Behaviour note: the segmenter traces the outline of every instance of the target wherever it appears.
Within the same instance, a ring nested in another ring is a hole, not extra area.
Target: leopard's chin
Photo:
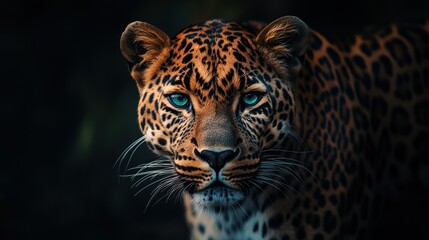
[[[218,182],[215,183],[210,185],[210,186],[198,191],[192,192],[192,201],[198,205],[204,207],[224,207],[233,206],[239,203],[245,199],[245,194],[241,191],[237,189],[232,188]]]

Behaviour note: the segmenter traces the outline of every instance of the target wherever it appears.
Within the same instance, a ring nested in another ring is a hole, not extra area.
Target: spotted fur
[[[121,38],[121,50],[130,67],[131,74],[139,89],[138,121],[149,147],[156,153],[165,157],[169,167],[160,183],[182,195],[185,203],[186,215],[192,239],[363,239],[376,221],[383,193],[413,183],[429,186],[423,175],[426,170],[429,139],[429,23],[410,25],[392,25],[387,28],[356,36],[350,41],[334,42],[311,30],[299,18],[286,16],[265,25],[256,22],[240,23],[212,20],[186,28],[172,38],[148,23],[134,22],[127,27]],[[152,165],[145,165],[134,175],[148,177],[144,173]],[[188,104],[179,107],[172,102],[175,96]],[[249,98],[257,103],[247,104],[245,98]],[[162,174],[162,168],[154,173]]]

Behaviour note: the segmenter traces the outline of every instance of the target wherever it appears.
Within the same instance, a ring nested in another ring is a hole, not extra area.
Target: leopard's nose
[[[231,161],[235,159],[239,154],[239,149],[235,150],[236,151],[230,150],[224,150],[218,151],[208,150],[204,150],[200,152],[196,149],[195,148],[194,152],[197,157],[202,160],[206,162],[217,172],[218,172],[224,167],[226,163]]]

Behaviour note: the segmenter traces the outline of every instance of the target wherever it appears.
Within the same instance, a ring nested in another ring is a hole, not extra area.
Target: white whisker
[[[256,181],[252,179],[253,180],[248,181],[251,183],[263,192],[271,202],[272,202],[272,201],[268,193],[260,186],[259,185]]]
[[[263,159],[266,160],[260,163],[268,164],[272,166],[278,167],[285,166],[292,166],[300,168],[304,170],[308,173],[317,181],[318,181],[318,179],[311,170],[303,165],[288,161],[282,161],[285,160],[292,160],[289,158],[287,158],[280,156],[276,158],[267,158]]]
[[[126,166],[124,172],[128,169],[129,164],[135,152],[145,141],[145,137],[143,136],[142,136],[129,145],[121,154],[116,161],[113,167],[118,166],[118,176],[120,176],[120,173],[123,160],[125,159],[131,150],[132,150],[132,152],[129,158]]]
[[[272,183],[272,179],[265,180],[260,178],[260,176],[257,176],[254,178],[261,182],[267,184],[267,185],[272,187],[278,190],[286,199],[290,201],[288,197],[283,190],[279,188],[279,187]]]
[[[280,149],[273,148],[271,149],[266,149],[261,151],[262,155],[263,154],[267,152],[269,153],[272,152],[282,152],[289,153],[302,154],[313,153],[315,152],[311,150],[301,151],[294,150]]]

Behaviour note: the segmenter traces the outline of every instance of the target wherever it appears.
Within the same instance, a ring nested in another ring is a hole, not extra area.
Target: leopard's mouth
[[[207,187],[206,187],[203,189],[196,191],[199,192],[206,192],[210,191],[214,192],[221,191],[228,191],[233,192],[240,191],[237,189],[233,189],[235,188],[230,187],[223,183],[219,181],[216,181],[212,183]]]
[[[226,206],[233,205],[238,203],[244,199],[244,194],[241,190],[230,187],[223,183],[219,181],[215,181],[208,186],[200,190],[194,192],[190,195],[193,197],[193,200],[204,206],[211,206],[215,207],[220,206]]]

